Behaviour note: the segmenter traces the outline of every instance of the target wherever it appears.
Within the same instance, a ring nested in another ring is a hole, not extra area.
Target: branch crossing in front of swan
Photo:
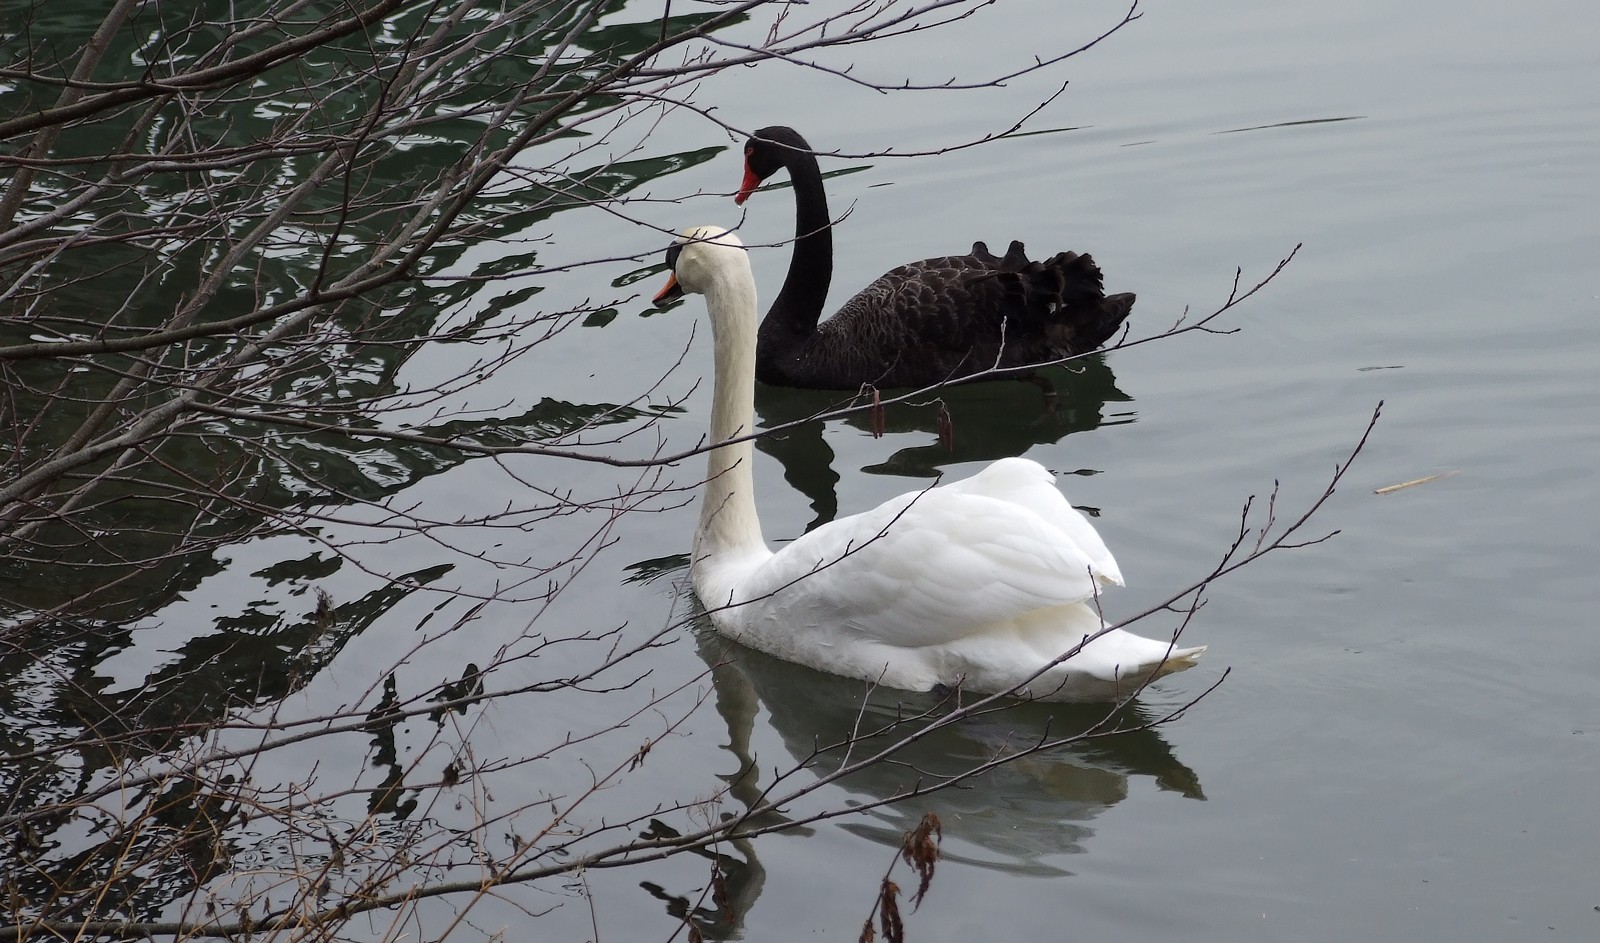
[[[905,493],[865,512],[826,523],[772,552],[763,538],[755,503],[751,440],[735,436],[753,427],[758,308],[750,263],[737,236],[718,227],[691,229],[675,246],[672,280],[685,292],[705,295],[714,342],[711,442],[701,510],[691,561],[691,581],[702,602],[719,603],[708,615],[717,631],[782,659],[885,686],[926,691],[955,682],[974,692],[1017,692],[1059,699],[1119,696],[1136,677],[1147,679],[1191,666],[1204,650],[1138,636],[1107,623],[1100,612],[1099,589],[1122,581],[1121,570],[1090,522],[1065,499],[1048,469],[1024,458],[1000,459],[968,479]]]

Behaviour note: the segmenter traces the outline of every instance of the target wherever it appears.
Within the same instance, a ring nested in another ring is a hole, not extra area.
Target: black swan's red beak
[[[762,183],[762,179],[749,165],[747,160],[745,167],[744,177],[739,190],[735,197],[735,205],[742,205],[748,198]]]

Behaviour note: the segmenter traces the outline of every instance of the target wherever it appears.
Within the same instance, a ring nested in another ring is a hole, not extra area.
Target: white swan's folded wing
[[[1037,462],[1022,458],[1005,458],[994,462],[972,477],[943,486],[943,490],[984,495],[1011,502],[1027,509],[1061,531],[1093,562],[1095,575],[1104,583],[1124,584],[1118,564],[1089,520],[1074,508],[1058,487],[1054,474]]]
[[[973,635],[1032,611],[1091,599],[1096,593],[1095,561],[1068,535],[1030,509],[1013,502],[970,491],[943,487],[903,495],[867,512],[824,525],[789,544],[743,579],[738,595],[777,622],[805,620],[790,629],[836,634],[910,647],[937,645]]]

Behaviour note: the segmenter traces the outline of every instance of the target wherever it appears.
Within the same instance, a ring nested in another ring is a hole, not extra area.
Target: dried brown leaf
[[[898,907],[899,887],[886,876],[882,883],[879,902],[879,910],[880,926],[886,943],[904,943],[904,926]]]
[[[942,839],[942,825],[934,813],[926,813],[916,828],[906,834],[901,856],[917,873],[919,880],[918,889],[912,897],[913,909],[919,907],[931,884],[939,854],[938,844]]]

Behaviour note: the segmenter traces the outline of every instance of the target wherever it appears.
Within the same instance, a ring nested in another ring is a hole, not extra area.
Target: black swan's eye
[[[675,272],[678,259],[683,244],[675,242],[666,249],[666,261],[668,268]]]

